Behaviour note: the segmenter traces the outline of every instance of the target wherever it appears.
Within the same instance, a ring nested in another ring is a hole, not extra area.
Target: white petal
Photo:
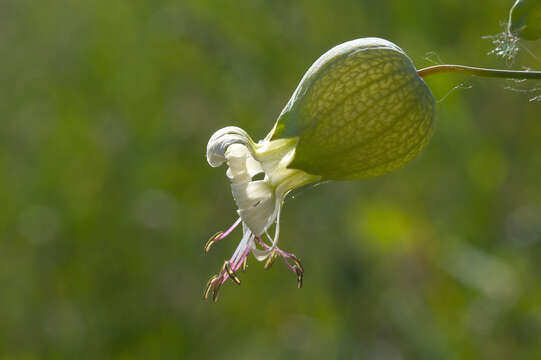
[[[250,229],[256,235],[260,235],[275,221],[277,209],[277,204],[273,189],[263,180],[242,184],[232,184],[232,193],[239,209],[238,213],[242,220]]]
[[[263,172],[263,168],[262,168],[260,163],[253,158],[251,154],[250,155],[246,160],[246,164],[247,170],[250,176],[252,177],[262,172]]]
[[[278,241],[279,236],[280,224],[280,212],[281,208],[279,203],[277,203],[276,213],[275,217],[276,221],[276,227],[274,237],[272,240],[272,246],[268,249],[262,250],[257,248],[253,242],[252,244],[252,252],[254,256],[259,261],[263,261],[276,249]]]
[[[280,183],[284,178],[289,176],[289,175],[296,170],[286,169],[293,159],[295,151],[296,139],[279,139],[273,141],[260,143],[259,146],[254,155],[256,160],[261,163],[261,165],[265,173],[269,178],[270,183],[274,185]]]
[[[227,175],[233,183],[241,183],[251,181],[253,176],[263,171],[260,164],[253,158],[251,153],[245,145],[239,144],[231,144],[225,152],[225,157],[227,160],[229,167],[226,173]]]
[[[250,181],[251,177],[249,173],[246,165],[247,159],[250,154],[248,149],[244,145],[238,144],[231,144],[227,149],[225,153],[225,157],[227,161],[229,167],[226,173],[227,175],[233,183],[245,183]]]
[[[237,205],[240,210],[247,209],[252,207],[259,203],[266,201],[270,199],[274,196],[274,192],[272,187],[264,180],[259,180],[246,183],[238,184],[232,184],[231,187],[233,196]]]
[[[274,202],[270,201],[267,201],[262,203],[255,207],[249,209],[243,210],[238,210],[238,214],[247,225],[254,234],[261,235],[267,228],[271,226],[274,221],[275,217],[274,212]]]

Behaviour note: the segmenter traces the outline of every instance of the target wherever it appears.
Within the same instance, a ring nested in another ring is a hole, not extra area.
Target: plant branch
[[[437,65],[418,70],[418,74],[423,78],[432,75],[442,73],[460,73],[466,75],[470,75],[484,77],[515,79],[541,79],[541,71],[528,71],[506,70],[482,68],[459,65],[449,65]]]

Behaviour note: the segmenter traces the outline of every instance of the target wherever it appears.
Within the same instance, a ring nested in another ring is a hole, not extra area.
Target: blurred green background
[[[203,245],[211,234],[228,226],[237,218],[224,168],[212,169],[205,161],[206,144],[213,131],[228,125],[241,126],[257,139],[265,136],[306,70],[318,56],[336,44],[359,37],[379,36],[399,44],[421,68],[438,58],[447,63],[506,67],[505,61],[487,54],[494,46],[481,36],[499,33],[513,1],[401,0],[299,0],[54,1],[4,0],[0,2],[0,257],[0,359],[383,359],[541,359],[541,103],[528,101],[537,93],[510,91],[507,87],[531,89],[540,84],[442,75],[426,80],[438,100],[462,82],[473,88],[456,90],[437,106],[436,133],[423,154],[407,167],[385,177],[363,181],[328,183],[298,194],[287,202],[282,214],[281,248],[297,253],[306,269],[304,287],[297,291],[295,276],[279,261],[268,272],[251,257],[240,287],[230,283],[223,286],[217,305],[200,300],[205,283],[231,255],[241,236],[238,231],[203,255]],[[522,49],[513,67],[541,68],[541,62]],[[541,42],[523,44],[541,58]]]

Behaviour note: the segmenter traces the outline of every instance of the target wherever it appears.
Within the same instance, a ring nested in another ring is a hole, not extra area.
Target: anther
[[[216,303],[218,299],[219,291],[223,283],[220,276],[221,275],[217,276],[217,279],[215,279],[213,287],[213,302]]]
[[[221,283],[218,283],[218,285],[214,287],[213,292],[213,302],[216,303],[218,299],[219,292],[220,286],[221,288]]]
[[[297,267],[295,267],[295,270],[297,275],[297,279],[298,285],[297,283],[299,290],[302,286],[303,282],[303,272]]]
[[[223,234],[223,233],[224,232],[220,231],[218,232],[212,236],[210,238],[205,245],[204,248],[205,253],[208,253],[210,249],[213,245]]]
[[[272,252],[272,253],[267,260],[264,266],[265,271],[266,270],[270,268],[272,266],[276,259],[278,255],[277,252]]]
[[[241,268],[244,273],[246,271],[248,266],[247,262],[247,258],[245,257],[242,263],[242,267]]]
[[[230,265],[229,261],[226,260],[224,263],[223,267],[227,272],[228,273],[230,278],[237,284],[240,285],[241,283],[240,279],[237,277],[235,273],[232,269]]]
[[[295,268],[299,270],[302,273],[304,273],[304,269],[300,261],[294,254],[290,254],[290,256],[289,256],[293,261],[295,264]]]
[[[207,283],[203,296],[203,300],[207,300],[210,294],[210,291],[213,290],[214,286],[214,282],[219,278],[218,275],[213,275]]]

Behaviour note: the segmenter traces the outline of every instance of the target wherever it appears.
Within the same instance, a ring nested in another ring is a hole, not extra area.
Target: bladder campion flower
[[[298,258],[278,247],[280,211],[287,194],[292,190],[308,184],[326,180],[358,179],[385,174],[403,165],[415,157],[425,145],[431,132],[434,102],[431,93],[417,73],[411,61],[399,47],[383,39],[369,38],[355,40],[336,46],[323,55],[312,65],[303,78],[266,139],[256,143],[242,128],[227,127],[216,132],[210,139],[207,149],[207,160],[213,168],[226,163],[229,167],[226,173],[231,182],[231,190],[238,209],[239,218],[228,230],[213,235],[204,247],[207,252],[215,242],[223,239],[242,223],[243,236],[232,257],[225,262],[220,272],[209,280],[204,296],[216,299],[220,286],[229,278],[240,285],[236,272],[244,266],[250,252],[258,261],[264,261],[267,269],[279,255],[296,275],[300,289],[304,270]],[[264,174],[264,180],[254,180],[258,174]],[[274,235],[268,232],[274,224]]]
[[[379,38],[366,38],[346,42],[331,49],[320,57],[307,71],[270,132],[264,139],[256,143],[245,131],[237,127],[226,127],[213,134],[207,146],[207,160],[214,168],[226,163],[228,167],[226,174],[229,179],[239,218],[228,230],[213,235],[205,245],[205,252],[209,251],[213,244],[230,235],[236,227],[242,224],[243,236],[231,258],[225,261],[220,272],[210,278],[204,293],[204,298],[211,296],[216,301],[220,287],[229,279],[240,285],[237,270],[246,268],[247,257],[251,254],[259,261],[264,261],[267,270],[279,255],[297,276],[298,288],[302,286],[304,270],[299,259],[295,255],[278,248],[280,214],[285,198],[290,191],[309,184],[329,180],[349,180],[380,176],[399,168],[415,158],[426,145],[432,132],[434,112],[434,97],[422,78],[432,74],[451,72],[482,76],[525,78],[541,78],[541,73],[485,69],[454,65],[439,65],[417,71],[409,57],[395,44]]]

